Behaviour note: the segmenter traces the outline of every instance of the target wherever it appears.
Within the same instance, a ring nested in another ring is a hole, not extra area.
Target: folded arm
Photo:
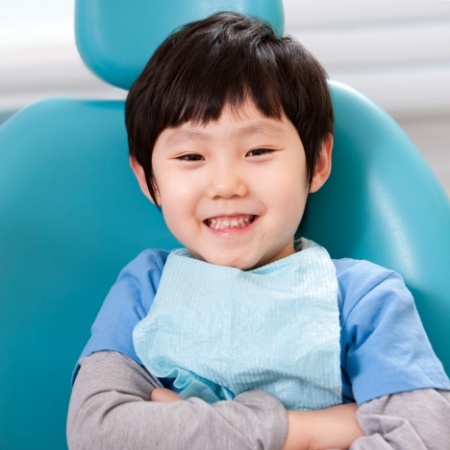
[[[421,389],[379,398],[363,404],[359,407],[357,415],[358,420],[366,435],[353,443],[350,450],[390,450],[394,449],[417,450],[423,450],[450,449],[450,392],[430,389]]]
[[[154,449],[207,449],[216,448],[219,441],[221,449],[249,449],[281,449],[285,439],[287,424],[286,411],[278,400],[262,392],[250,392],[239,395],[233,402],[219,402],[211,406],[197,398],[181,402],[163,403],[149,401],[151,393],[158,385],[157,381],[150,376],[147,371],[131,359],[116,352],[98,352],[82,360],[80,369],[74,384],[69,410],[67,434],[70,450],[95,449],[121,450],[125,448]]]
[[[139,448],[204,449],[216,448],[218,441],[222,449],[293,449],[314,448],[318,449],[347,448],[352,441],[351,450],[425,449],[450,448],[450,392],[436,391],[431,389],[419,390],[379,398],[361,405],[357,413],[358,422],[366,435],[361,437],[362,432],[355,420],[356,409],[355,405],[341,405],[327,410],[306,412],[296,411],[286,411],[278,400],[260,391],[241,394],[233,402],[219,402],[211,406],[198,399],[175,402],[149,401],[152,391],[160,385],[145,369],[131,359],[117,352],[99,352],[81,360],[81,367],[74,385],[69,411],[67,433],[70,450]]]

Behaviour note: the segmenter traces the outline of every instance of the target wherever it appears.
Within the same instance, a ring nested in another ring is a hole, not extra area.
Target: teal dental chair
[[[143,249],[148,247],[171,248],[178,245],[164,225],[160,213],[141,194],[128,166],[127,147],[122,101],[80,100],[57,97],[31,105],[10,118],[0,129],[0,448],[6,450],[49,450],[65,448],[65,421],[71,386],[71,373],[80,352],[89,336],[89,329],[105,296],[121,268]],[[450,200],[412,143],[394,121],[369,100],[350,88],[335,82],[330,82],[336,117],[336,134],[332,176],[324,188],[310,198],[302,234],[323,243],[334,257],[365,258],[401,272],[415,297],[422,319],[436,352],[450,375]],[[233,8],[269,20],[281,34],[283,27],[282,0],[239,0],[190,2],[181,0],[112,2],[108,0],[76,0],[76,35],[80,53],[86,63],[99,78],[127,90],[159,42],[177,26],[220,10]]]

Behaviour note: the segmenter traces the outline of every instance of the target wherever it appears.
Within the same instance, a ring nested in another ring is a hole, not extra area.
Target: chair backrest
[[[89,335],[89,328],[107,292],[121,268],[141,250],[149,247],[172,248],[177,244],[166,228],[159,212],[141,194],[128,166],[122,101],[50,99],[28,107],[11,118],[0,129],[0,449],[60,449],[65,447],[65,420],[70,391],[70,375],[79,354]],[[449,257],[450,253],[450,208],[448,198],[417,151],[393,120],[367,99],[346,86],[330,82],[336,114],[336,142],[333,160],[334,172],[324,189],[312,196],[304,226],[306,235],[326,245],[334,257],[346,256],[369,259],[400,271],[416,296],[420,312],[435,349],[450,374],[450,297]],[[77,0],[76,5],[77,43],[86,62],[101,77],[125,89],[129,86],[159,41],[177,26],[188,21],[234,5],[236,9],[262,17],[273,22],[281,34],[283,23],[281,2],[248,0],[199,2],[131,0],[125,3],[106,0]]]
[[[304,234],[323,244],[335,258],[346,257],[369,260],[400,272],[414,296],[422,320],[435,351],[443,363],[448,375],[450,375],[450,205],[449,198],[426,162],[410,140],[394,120],[370,100],[347,86],[332,82],[330,86],[336,117],[335,125],[336,129],[332,175],[323,188],[310,197],[307,214],[301,228]]]
[[[177,244],[164,225],[159,211],[143,198],[128,167],[127,142],[124,124],[123,102],[67,99],[50,99],[30,106],[9,119],[0,129],[0,359],[0,448],[11,450],[48,450],[65,448],[65,422],[71,387],[71,371],[89,335],[89,329],[104,298],[122,266],[146,247],[174,248]],[[112,2],[108,0],[76,0],[76,36],[80,53],[90,68],[100,77],[119,87],[128,88],[160,41],[180,25],[224,9],[232,9],[260,17],[270,22],[282,33],[284,16],[281,0],[206,0],[201,2],[132,0],[125,2]]]
[[[76,36],[77,44],[80,54],[87,65],[97,76],[118,87],[128,89],[142,70],[149,57],[164,38],[181,25],[223,10],[232,10],[258,17],[271,23],[279,35],[283,34],[284,18],[282,0],[205,0],[199,1],[171,0],[160,1],[131,0],[127,2],[115,2],[113,6],[109,0],[76,0],[75,16]]]

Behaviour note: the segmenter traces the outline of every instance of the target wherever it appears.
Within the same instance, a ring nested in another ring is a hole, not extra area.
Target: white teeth
[[[250,224],[253,220],[254,216],[239,216],[237,217],[220,218],[216,218],[208,219],[206,222],[209,227],[216,230],[220,230],[236,228],[242,228]]]

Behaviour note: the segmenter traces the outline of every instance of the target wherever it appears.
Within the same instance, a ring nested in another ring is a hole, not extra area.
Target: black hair
[[[178,126],[188,121],[205,124],[218,119],[225,105],[238,106],[249,98],[262,114],[270,118],[281,119],[283,112],[297,130],[305,150],[308,183],[312,178],[317,160],[323,143],[333,131],[333,112],[325,72],[321,65],[299,42],[290,37],[278,37],[270,25],[257,19],[232,12],[222,12],[184,26],[173,33],[160,45],[130,89],[126,102],[126,121],[130,154],[143,168],[150,193],[154,199],[153,173],[151,160],[153,148],[158,137],[164,129]]]

